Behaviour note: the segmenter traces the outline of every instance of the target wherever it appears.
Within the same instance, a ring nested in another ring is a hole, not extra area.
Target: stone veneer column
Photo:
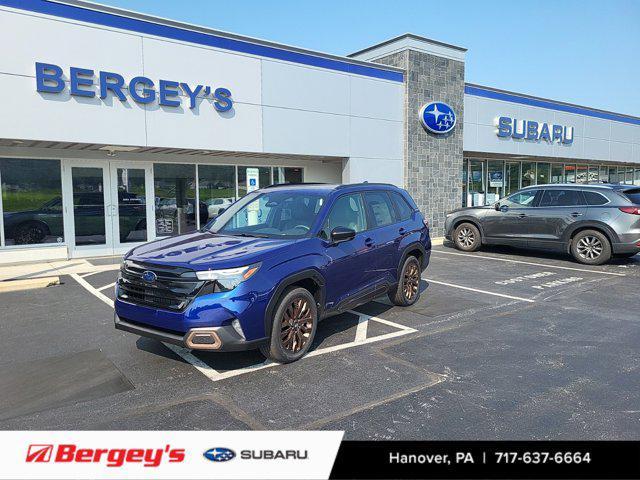
[[[432,237],[444,236],[445,212],[461,207],[462,197],[464,75],[464,49],[444,44],[412,35],[405,35],[351,55],[353,57],[405,69],[405,88],[404,185],[430,223]],[[450,134],[438,135],[427,131],[420,122],[419,111],[424,104],[433,101],[441,101],[451,105],[457,116],[455,129]]]

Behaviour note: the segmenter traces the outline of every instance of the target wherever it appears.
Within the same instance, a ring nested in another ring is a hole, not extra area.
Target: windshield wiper
[[[254,234],[244,233],[236,233],[238,234],[233,234],[233,236],[249,237],[262,238],[269,238],[269,236],[268,235],[255,233]]]

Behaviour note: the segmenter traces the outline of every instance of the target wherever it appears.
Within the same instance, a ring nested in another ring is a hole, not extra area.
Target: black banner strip
[[[412,441],[342,441],[331,475],[333,479],[566,479],[640,479],[640,442],[635,441]]]

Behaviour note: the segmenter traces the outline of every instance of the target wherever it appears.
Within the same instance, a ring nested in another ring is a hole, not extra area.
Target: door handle
[[[519,213],[521,214],[518,214],[518,218],[523,218],[527,217],[527,215],[523,213]]]
[[[583,213],[577,212],[573,212],[572,211],[571,216],[575,218],[583,215]]]
[[[375,244],[374,240],[372,238],[369,238],[365,239],[365,245],[368,247],[373,247]]]
[[[406,233],[406,229],[403,227],[401,227],[398,232],[399,232],[400,235],[404,235]]]

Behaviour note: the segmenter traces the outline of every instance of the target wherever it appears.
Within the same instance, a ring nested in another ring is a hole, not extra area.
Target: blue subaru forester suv
[[[395,305],[409,306],[419,299],[421,272],[428,266],[431,249],[428,225],[406,191],[391,185],[365,183],[350,185],[302,184],[273,186],[254,191],[233,204],[200,231],[144,244],[125,254],[116,287],[115,327],[122,330],[197,350],[230,351],[259,348],[265,356],[279,362],[296,361],[310,349],[319,320],[354,308],[386,293]]]

